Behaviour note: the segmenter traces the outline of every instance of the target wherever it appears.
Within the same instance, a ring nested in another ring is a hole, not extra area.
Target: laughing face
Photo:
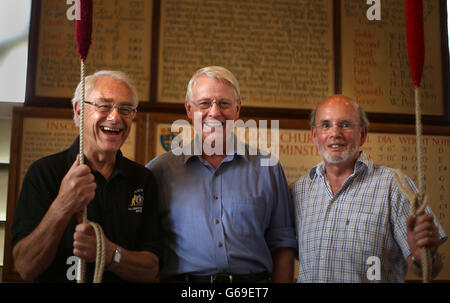
[[[92,104],[85,104],[84,133],[85,131],[85,153],[88,158],[98,155],[110,156],[114,156],[129,135],[131,125],[133,117],[124,115],[119,112],[118,105],[127,108],[134,108],[134,105],[131,92],[127,85],[122,82],[106,76],[97,79],[92,90],[85,99]],[[78,120],[80,115],[80,106],[78,101],[75,105],[75,110]],[[113,111],[107,111],[100,109],[103,107],[110,107],[114,106]]]
[[[235,93],[233,87],[228,83],[211,78],[204,75],[198,78],[192,88],[192,102],[186,101],[185,105],[188,117],[192,122],[194,119],[194,113],[201,113],[202,119],[202,137],[203,141],[207,138],[213,142],[216,140],[221,140],[225,148],[226,132],[226,121],[230,120],[234,121],[238,119],[241,105],[241,100],[235,100]],[[222,127],[222,133],[216,137],[217,133],[215,130],[219,127]],[[210,103],[210,107],[206,106]]]
[[[359,112],[355,105],[348,99],[342,96],[334,96],[327,99],[320,104],[316,113],[316,126],[312,128],[312,133],[316,147],[326,164],[342,164],[352,166],[359,156],[360,147],[363,145],[367,136],[367,127],[360,127],[360,121]]]

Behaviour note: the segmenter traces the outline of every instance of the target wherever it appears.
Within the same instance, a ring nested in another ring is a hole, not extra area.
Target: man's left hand
[[[408,219],[406,223],[407,227],[407,239],[411,254],[417,260],[421,260],[420,253],[420,247],[429,246],[432,256],[434,256],[437,250],[440,243],[440,237],[438,229],[433,221],[434,217],[430,214],[424,214],[415,218],[411,216]]]
[[[88,223],[83,224],[78,224],[75,229],[73,246],[74,248],[73,252],[75,256],[84,259],[88,262],[94,262],[96,257],[96,236],[93,227]]]

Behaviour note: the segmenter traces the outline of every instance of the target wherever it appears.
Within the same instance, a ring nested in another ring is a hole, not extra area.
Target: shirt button
[[[220,241],[218,244],[218,247],[222,247],[223,245]]]
[[[217,173],[216,171],[214,174],[215,177],[218,177],[219,175],[218,171]]]
[[[218,197],[215,195],[213,196],[214,200],[218,200]]]
[[[219,220],[217,218],[215,221],[215,224],[219,224]]]

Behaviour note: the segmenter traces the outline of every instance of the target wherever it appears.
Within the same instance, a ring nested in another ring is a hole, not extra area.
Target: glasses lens
[[[212,103],[211,101],[202,101],[198,103],[198,107],[201,109],[209,109],[211,107]]]
[[[116,106],[112,104],[99,103],[91,102],[85,102],[88,104],[95,106],[96,111],[97,111],[103,114],[109,114],[115,109],[113,108],[117,108],[119,114],[123,116],[129,117],[134,115],[136,113],[136,109],[130,106]]]
[[[113,110],[113,106],[108,104],[97,104],[96,108],[97,108],[98,111],[104,114],[108,114],[109,113]]]
[[[216,104],[218,108],[223,110],[231,108],[232,104],[233,103],[227,100],[221,100],[217,101],[209,100],[202,100],[196,104],[200,109],[205,110],[209,109],[213,106],[214,102]]]
[[[130,116],[134,111],[134,109],[130,107],[125,107],[119,106],[118,109],[119,113],[124,116]]]
[[[231,102],[227,101],[222,101],[218,102],[218,104],[219,108],[223,109],[227,109],[231,108]]]

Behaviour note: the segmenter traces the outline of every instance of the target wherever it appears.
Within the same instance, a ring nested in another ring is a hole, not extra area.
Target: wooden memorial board
[[[150,75],[151,45],[153,1],[141,0],[95,0],[94,5],[92,44],[86,62],[86,74],[90,74],[98,70],[120,70],[126,72],[135,81],[141,102],[150,101]],[[27,95],[26,103],[32,105],[48,104],[53,99],[52,105],[56,105],[72,97],[76,86],[80,80],[80,59],[76,53],[75,20],[68,20],[75,17],[75,1],[69,6],[66,1],[54,0],[33,1],[33,15],[31,27],[36,33],[32,32],[30,42],[30,56]]]
[[[414,87],[411,77],[407,50],[404,0],[383,1],[381,5],[381,20],[368,20],[366,14],[368,7],[365,1],[341,0],[341,9],[342,81],[342,93],[354,99],[368,112],[414,114]],[[444,115],[445,106],[444,91],[448,86],[443,77],[449,67],[444,64],[443,56],[448,56],[447,45],[442,45],[441,36],[441,1],[424,1],[425,63],[421,90],[422,110],[423,114],[440,116]]]
[[[245,107],[312,108],[319,100],[334,92],[333,21],[333,2],[328,0],[300,1],[293,0],[283,1],[246,1],[234,0],[225,2],[218,0],[191,1],[187,0],[168,0],[161,1],[158,73],[158,102],[184,103],[187,84],[193,73],[201,67],[212,65],[224,66],[234,73],[240,84]]]

